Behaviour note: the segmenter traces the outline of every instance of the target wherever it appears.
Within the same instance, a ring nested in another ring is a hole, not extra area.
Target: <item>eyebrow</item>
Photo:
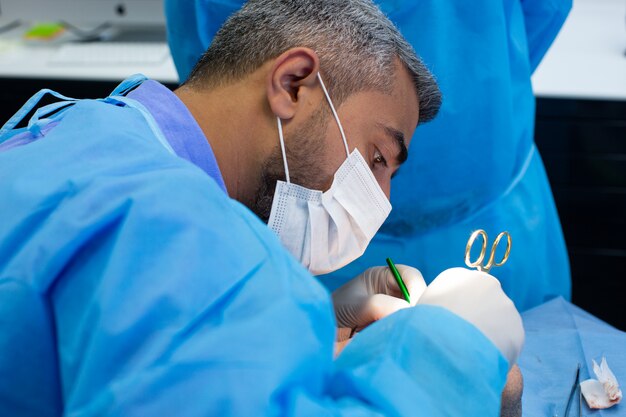
[[[399,152],[396,156],[396,160],[399,165],[403,164],[407,160],[408,156],[408,150],[405,143],[405,138],[404,134],[400,131],[392,127],[383,125],[381,123],[380,127],[381,126],[387,135],[394,139],[397,144],[399,148]]]

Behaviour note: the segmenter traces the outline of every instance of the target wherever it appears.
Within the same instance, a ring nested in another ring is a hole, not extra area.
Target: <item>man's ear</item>
[[[266,86],[268,102],[273,113],[283,120],[291,119],[295,114],[298,107],[303,105],[310,94],[316,86],[319,67],[319,59],[315,51],[309,48],[298,47],[287,50],[276,59],[269,73]]]

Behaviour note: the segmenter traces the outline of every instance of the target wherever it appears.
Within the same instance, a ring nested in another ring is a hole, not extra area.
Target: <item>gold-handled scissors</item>
[[[495,266],[498,267],[504,265],[507,261],[509,257],[512,242],[510,234],[506,231],[499,233],[492,246],[487,263],[484,263],[487,250],[488,238],[487,233],[483,230],[480,229],[473,232],[468,240],[465,252],[465,263],[468,267],[477,269],[480,271],[488,273],[491,268]],[[478,236],[482,236],[482,246],[480,254],[476,260],[472,262],[470,258],[471,256],[471,250]],[[505,235],[507,239],[507,246],[503,257],[499,262],[495,262],[495,257],[497,248],[501,240]]]

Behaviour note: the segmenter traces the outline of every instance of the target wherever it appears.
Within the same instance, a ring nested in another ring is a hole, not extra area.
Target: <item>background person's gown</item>
[[[320,279],[332,289],[372,265],[384,265],[386,257],[392,257],[394,261],[419,267],[428,282],[447,267],[464,266],[464,249],[471,231],[483,227],[493,240],[499,231],[508,230],[514,239],[511,257],[505,267],[493,271],[519,309],[525,310],[557,295],[570,299],[571,290],[569,264],[561,228],[548,181],[533,139],[535,108],[530,77],[559,30],[571,6],[571,0],[504,0],[498,1],[418,0],[382,0],[377,2],[398,26],[436,76],[444,96],[443,108],[435,121],[418,128],[410,149],[410,157],[393,181],[391,215],[371,244],[364,256],[343,269]],[[181,80],[185,79],[227,16],[243,4],[241,0],[202,0],[188,1],[165,0],[169,42]]]

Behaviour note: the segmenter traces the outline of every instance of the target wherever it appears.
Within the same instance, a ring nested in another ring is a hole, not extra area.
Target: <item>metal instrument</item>
[[[512,240],[510,234],[506,231],[499,233],[496,238],[491,248],[491,252],[486,263],[484,262],[487,254],[488,237],[486,232],[480,229],[473,232],[468,240],[465,252],[465,264],[470,268],[475,268],[480,271],[488,273],[493,266],[498,267],[504,265],[508,260],[511,248]],[[475,261],[471,261],[471,250],[476,240],[479,236],[482,237],[482,245],[480,254]],[[499,244],[503,237],[506,236],[507,244],[505,252],[501,260],[497,262],[495,261],[496,251]]]

